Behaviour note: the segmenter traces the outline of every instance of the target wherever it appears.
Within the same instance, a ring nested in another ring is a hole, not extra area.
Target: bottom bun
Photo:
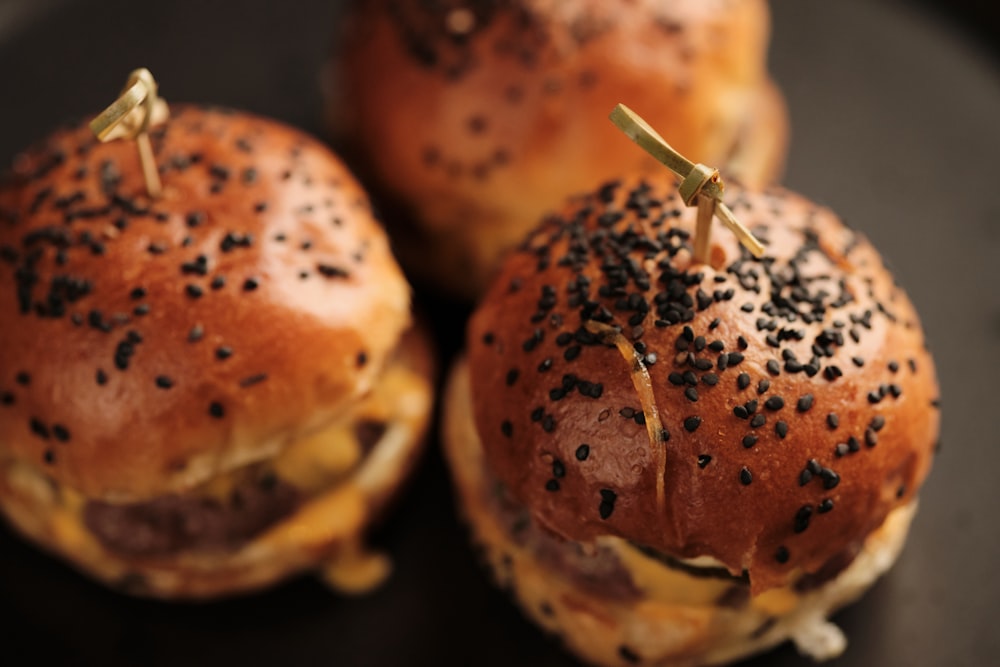
[[[836,657],[847,647],[843,633],[826,619],[837,609],[857,599],[894,563],[902,548],[916,505],[915,501],[892,512],[880,528],[870,533],[846,568],[827,578],[804,574],[796,584],[750,597],[748,580],[730,575],[712,563],[678,560],[651,553],[619,538],[601,538],[594,546],[562,541],[532,522],[528,511],[506,495],[487,469],[472,417],[467,363],[463,359],[454,368],[445,396],[444,443],[462,510],[478,546],[499,585],[510,591],[528,617],[561,640],[567,649],[585,661],[600,665],[658,665],[675,667],[729,663],[792,639],[800,652],[818,660]]]
[[[155,499],[143,507],[219,507],[220,503],[242,507],[246,501],[232,497],[247,487],[246,480],[279,479],[277,488],[293,488],[296,501],[238,544],[212,544],[195,548],[155,549],[149,546],[171,541],[154,533],[159,530],[190,530],[200,516],[145,519],[137,528],[127,522],[144,513],[96,503],[51,480],[35,467],[14,460],[0,461],[0,508],[13,527],[30,540],[115,589],[133,595],[164,598],[209,598],[257,590],[301,571],[316,570],[336,590],[349,593],[365,592],[382,581],[391,569],[386,557],[364,552],[364,531],[383,511],[414,466],[422,449],[433,403],[432,354],[424,333],[411,329],[371,391],[334,424],[301,441],[292,442],[272,461],[261,462],[214,480],[183,495]],[[356,435],[369,425],[379,425],[369,443]]]

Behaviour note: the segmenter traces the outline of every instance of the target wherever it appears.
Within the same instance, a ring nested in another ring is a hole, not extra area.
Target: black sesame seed
[[[221,289],[225,284],[226,281],[224,276],[220,275],[216,275],[212,280],[210,284],[211,288],[215,290]]]
[[[68,442],[71,438],[69,431],[63,425],[57,424],[53,424],[52,429],[52,433],[55,438],[61,442]]]
[[[703,469],[711,462],[712,458],[710,455],[705,455],[703,454],[698,456],[697,461],[699,468]]]
[[[259,285],[258,280],[252,277],[246,279],[243,284],[243,291],[252,291],[257,289]]]
[[[204,334],[204,328],[200,325],[196,324],[191,328],[189,332],[188,337],[189,342],[195,342],[201,340]]]
[[[215,351],[215,355],[217,359],[222,360],[227,359],[232,356],[233,352],[232,348],[225,346],[219,346]]]
[[[827,414],[826,420],[828,427],[832,430],[838,428],[839,424],[839,418],[837,414],[832,412]]]
[[[894,373],[898,372],[899,368],[899,366],[898,362],[894,361],[890,361],[888,364],[888,369],[893,373]]]
[[[368,360],[367,353],[364,351],[359,351],[356,356],[356,366],[361,367],[365,366]]]
[[[504,420],[501,424],[501,431],[503,435],[509,438],[512,437],[513,431],[513,427],[512,423],[508,420]]]
[[[641,658],[636,652],[625,645],[618,646],[618,653],[621,658],[628,663],[633,664],[637,664],[640,662]]]
[[[203,295],[203,290],[200,286],[193,284],[189,284],[185,286],[185,290],[189,297],[197,299]]]
[[[808,411],[812,406],[814,402],[814,396],[811,394],[806,394],[798,399],[797,406],[797,410],[803,413]]]
[[[43,439],[49,439],[49,429],[45,424],[36,418],[31,418],[29,421],[30,430],[36,435]]]
[[[224,408],[222,404],[218,402],[212,402],[209,406],[209,413],[212,417],[217,418],[223,418],[225,414]]]
[[[564,350],[564,359],[567,361],[574,361],[580,354],[583,348],[579,345],[572,345]]]
[[[138,300],[144,298],[148,292],[142,287],[137,287],[130,291],[130,297],[134,300]]]
[[[758,394],[762,394],[768,391],[770,387],[770,382],[767,378],[763,378],[758,382],[757,389]]]
[[[758,437],[752,434],[748,434],[742,438],[742,443],[745,448],[750,448],[754,446],[758,441]]]
[[[810,482],[813,478],[813,474],[811,470],[807,467],[801,471],[798,482],[800,486],[804,486]]]
[[[53,464],[55,461],[55,455],[54,451],[50,450],[46,450],[43,454],[43,458],[46,464]]]
[[[769,373],[776,376],[780,373],[780,366],[777,360],[771,359],[766,363],[766,367]]]
[[[820,477],[823,481],[824,489],[830,490],[836,487],[840,481],[840,476],[832,470],[828,469],[822,469],[819,474]]]
[[[15,397],[13,393],[5,391],[6,392],[0,392],[0,404],[8,406],[15,404]]]
[[[556,423],[554,417],[551,415],[546,415],[542,420],[542,428],[545,432],[550,433],[554,430]]]
[[[558,481],[554,479],[551,479],[546,482],[545,487],[546,491],[553,492],[559,491],[560,485]]]
[[[746,389],[750,384],[751,380],[750,376],[746,373],[741,373],[737,378],[737,385],[740,390]]]
[[[557,478],[563,478],[566,472],[565,465],[559,460],[557,459],[553,461],[552,468],[553,476]]]
[[[766,417],[762,414],[757,414],[751,419],[750,423],[751,427],[756,428],[762,426],[766,423]]]
[[[823,514],[828,512],[832,510],[834,506],[833,500],[828,498],[822,501],[819,505],[817,509],[819,514]]]
[[[782,421],[778,421],[775,426],[775,431],[779,438],[783,439],[787,436],[788,430],[788,424]]]
[[[685,430],[689,432],[693,432],[698,429],[702,422],[702,418],[698,416],[690,416],[685,419],[683,423]]]
[[[605,520],[609,518],[613,512],[617,495],[615,492],[609,489],[601,489],[600,491],[601,501],[599,507],[599,514],[601,518]]]
[[[684,378],[680,373],[676,372],[671,372],[668,376],[668,381],[672,384],[676,386],[680,386],[685,384]]]
[[[155,378],[155,382],[156,386],[162,389],[171,389],[174,385],[174,381],[167,376],[161,375]]]
[[[747,466],[743,466],[740,471],[739,475],[740,483],[745,486],[751,484],[753,480],[753,477],[751,472]]]
[[[735,366],[740,364],[744,359],[744,355],[739,352],[730,352],[727,356],[727,362],[728,366]]]
[[[772,396],[766,400],[764,404],[767,409],[774,411],[781,410],[784,406],[784,401],[782,397],[778,396]]]
[[[882,397],[877,391],[870,391],[867,396],[868,402],[872,404],[877,404],[881,401]]]
[[[537,368],[538,372],[545,372],[551,369],[554,361],[550,358],[544,358],[539,364]]]
[[[799,533],[803,532],[808,528],[813,511],[813,507],[810,505],[802,505],[796,513],[793,525],[793,529],[795,533]]]
[[[590,446],[586,444],[582,444],[577,447],[575,454],[575,458],[579,461],[585,461],[589,456],[590,450]]]
[[[744,420],[749,418],[749,413],[745,406],[741,405],[738,405],[733,408],[733,412],[736,417]]]
[[[19,384],[23,386],[27,386],[30,384],[31,378],[27,372],[22,371],[15,374],[15,381]]]
[[[783,546],[779,546],[775,553],[775,560],[780,564],[786,564],[790,558],[790,554],[788,549]]]
[[[884,417],[880,415],[875,415],[872,419],[870,423],[870,428],[877,432],[881,430],[885,426],[885,421]]]
[[[719,378],[716,374],[712,373],[706,373],[701,377],[701,381],[705,384],[709,386],[714,386],[719,383]]]
[[[512,367],[508,372],[506,376],[506,382],[507,386],[513,386],[517,380],[519,376],[519,370]]]
[[[872,428],[868,428],[865,432],[865,442],[868,447],[875,447],[878,441],[878,436],[876,431]]]
[[[693,387],[687,387],[684,392],[687,399],[692,402],[697,402],[699,397],[697,390]]]

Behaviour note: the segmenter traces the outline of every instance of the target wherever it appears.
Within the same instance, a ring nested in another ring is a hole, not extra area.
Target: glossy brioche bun
[[[333,484],[325,485],[304,498],[294,510],[235,548],[192,550],[169,553],[130,553],[109,547],[88,528],[85,498],[67,486],[54,481],[32,463],[10,459],[0,460],[0,508],[14,528],[40,546],[116,590],[131,595],[172,599],[211,598],[256,590],[301,571],[314,570],[336,591],[350,594],[366,592],[387,577],[391,564],[386,556],[364,550],[365,531],[380,518],[419,459],[433,406],[432,355],[425,331],[411,328],[387,361],[375,387],[340,416],[343,426],[338,432],[350,432],[360,423],[377,421],[386,427],[367,453]],[[301,465],[322,475],[330,457],[311,448]]]
[[[135,146],[125,140],[100,145],[84,125],[59,131],[16,159],[0,190],[0,370],[0,455],[38,467],[48,477],[91,498],[122,502],[188,489],[229,470],[274,456],[289,442],[330,421],[373,386],[410,320],[409,289],[363,191],[341,161],[315,140],[279,123],[245,114],[174,105],[170,121],[153,131],[153,143],[164,184],[163,198],[152,201],[146,196]]]
[[[580,1],[520,0],[509,2],[430,3],[420,0],[359,2],[343,25],[339,49],[329,70],[328,115],[333,134],[386,205],[395,204],[394,222],[413,221],[396,239],[403,263],[458,296],[472,297],[482,292],[502,252],[515,244],[554,202],[623,172],[663,169],[625,138],[606,118],[615,104],[625,102],[643,116],[680,151],[693,160],[718,167],[733,161],[745,183],[768,184],[781,168],[787,136],[786,110],[765,69],[770,16],[765,0]]]
[[[454,367],[445,395],[444,446],[462,511],[470,527],[473,540],[497,583],[512,595],[526,615],[584,661],[593,664],[623,666],[637,664],[677,667],[729,663],[792,639],[800,652],[818,660],[837,656],[847,647],[842,631],[827,619],[834,611],[861,596],[892,565],[901,551],[917,503],[914,499],[892,510],[882,525],[866,535],[849,566],[818,585],[777,587],[751,599],[746,582],[694,574],[664,565],[619,538],[598,538],[606,561],[610,554],[621,578],[627,579],[627,591],[614,591],[584,572],[575,578],[565,565],[553,560],[548,551],[571,548],[538,530],[526,538],[527,529],[498,515],[495,479],[489,471],[473,419],[468,364],[462,359]]]
[[[689,241],[696,213],[682,207],[671,181],[630,178],[572,200],[560,214],[548,217],[508,258],[468,324],[468,352],[474,420],[491,471],[544,527],[567,539],[587,543],[603,536],[618,536],[678,559],[709,557],[736,575],[747,571],[754,595],[787,583],[803,573],[818,573],[850,558],[893,509],[910,503],[928,472],[939,429],[935,370],[914,308],[865,236],[846,227],[833,213],[787,191],[749,192],[730,186],[725,199],[734,212],[767,245],[763,260],[754,260],[720,224],[712,239],[711,265],[692,265]]]

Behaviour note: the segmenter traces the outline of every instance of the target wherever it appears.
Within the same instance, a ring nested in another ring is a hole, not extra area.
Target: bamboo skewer
[[[149,69],[139,68],[130,73],[127,83],[117,99],[90,123],[90,129],[100,141],[105,142],[123,138],[135,140],[145,183],[150,197],[157,198],[162,195],[162,188],[154,153],[148,132],[149,128],[165,121],[169,115],[169,110],[165,102],[157,96],[157,85]]]
[[[618,128],[648,153],[675,173],[682,181],[679,189],[682,199],[687,206],[698,206],[698,215],[694,245],[694,259],[701,263],[709,263],[712,220],[716,217],[735,234],[740,242],[750,253],[759,258],[764,254],[764,246],[735,216],[722,200],[724,184],[717,170],[701,164],[693,163],[678,152],[636,113],[623,104],[618,104],[612,111],[609,117]]]

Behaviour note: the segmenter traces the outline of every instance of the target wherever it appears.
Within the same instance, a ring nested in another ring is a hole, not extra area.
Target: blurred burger
[[[0,508],[14,529],[108,585],[130,593],[163,597],[209,597],[261,587],[298,571],[318,569],[343,590],[360,590],[384,573],[385,561],[363,558],[362,534],[404,480],[419,451],[432,402],[430,349],[411,322],[409,290],[362,189],[340,161],[314,140],[276,122],[237,112],[175,106],[173,118],[151,133],[165,192],[160,199],[148,198],[134,148],[127,141],[100,145],[84,125],[59,131],[18,157],[0,185]]]
[[[935,372],[914,308],[865,236],[844,226],[833,213],[787,191],[727,191],[726,202],[766,245],[764,257],[755,260],[729,233],[716,233],[708,265],[691,262],[695,212],[683,207],[671,183],[633,178],[607,184],[545,219],[506,260],[468,325],[467,356],[454,367],[447,395],[444,437],[462,508],[497,580],[511,591],[527,615],[585,660],[598,664],[695,665],[725,663],[792,639],[802,652],[820,660],[840,654],[846,641],[827,615],[856,598],[892,565],[901,550],[940,427]]]
[[[787,130],[784,102],[765,69],[770,17],[765,0],[571,0],[446,0],[376,0],[355,3],[343,26],[328,77],[328,119],[335,137],[357,164],[361,174],[394,209],[392,219],[409,225],[399,230],[401,261],[445,290],[469,298],[482,292],[502,252],[517,243],[552,202],[622,173],[659,168],[654,161],[628,145],[602,117],[579,113],[581,109],[605,109],[624,99],[696,162],[723,166],[749,184],[766,184],[774,178],[784,158]]]

